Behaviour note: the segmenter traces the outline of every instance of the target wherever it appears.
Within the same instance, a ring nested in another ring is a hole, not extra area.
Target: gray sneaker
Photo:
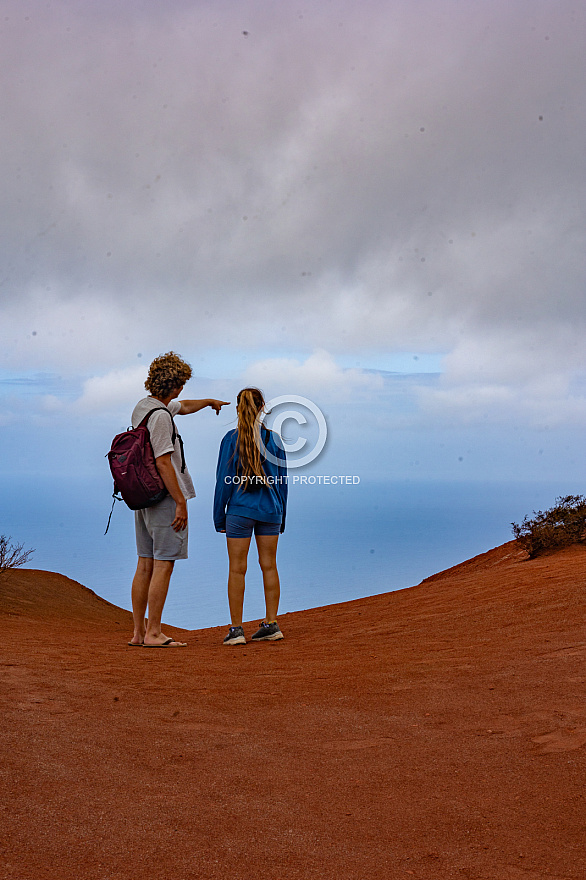
[[[242,626],[230,626],[229,630],[226,636],[223,641],[223,645],[230,645],[245,644],[246,642]]]
[[[277,622],[267,623],[262,621],[259,629],[251,638],[252,641],[270,640],[279,640],[283,638],[283,635]]]

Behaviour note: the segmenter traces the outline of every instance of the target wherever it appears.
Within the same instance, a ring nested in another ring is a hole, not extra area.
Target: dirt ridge
[[[101,880],[146,874],[154,879],[244,877],[260,872],[268,878],[395,878],[495,880],[584,880],[586,733],[586,647],[585,614],[586,548],[576,546],[530,561],[509,542],[404,590],[282,616],[283,643],[222,647],[223,628],[188,631],[188,649],[153,650],[127,648],[131,616],[81,585],[55,573],[21,570],[0,577],[0,656],[2,829],[0,877]]]

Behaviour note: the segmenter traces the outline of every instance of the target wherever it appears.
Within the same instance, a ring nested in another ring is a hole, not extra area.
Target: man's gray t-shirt
[[[187,468],[181,474],[181,454],[180,445],[178,439],[173,446],[172,438],[173,428],[168,413],[174,416],[179,412],[181,405],[179,400],[175,399],[171,401],[167,407],[160,401],[152,397],[148,397],[139,401],[132,413],[131,422],[135,429],[151,409],[159,408],[167,412],[155,413],[149,418],[147,426],[149,430],[151,443],[155,458],[171,452],[171,458],[177,477],[180,489],[186,499],[195,498],[195,492],[192,480]]]

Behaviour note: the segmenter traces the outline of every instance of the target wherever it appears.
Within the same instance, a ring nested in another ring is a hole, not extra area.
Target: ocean
[[[557,495],[577,492],[576,488],[558,483],[432,482],[362,482],[352,485],[291,485],[286,531],[279,541],[278,561],[281,580],[281,613],[322,606],[413,586],[426,577],[512,539],[510,521],[521,521],[526,513],[551,506]],[[130,586],[136,563],[133,515],[120,501],[116,503],[108,535],[104,535],[111,503],[111,480],[94,476],[69,478],[5,475],[0,477],[1,498],[0,532],[36,551],[26,567],[56,571],[84,584],[106,600],[124,608],[130,608]],[[165,622],[188,630],[226,624],[229,620],[226,595],[227,559],[224,536],[216,533],[211,519],[213,484],[198,481],[198,497],[189,503],[190,521],[189,560],[176,563],[164,615]],[[251,544],[245,603],[245,620],[260,620],[264,615],[262,582],[254,548]]]

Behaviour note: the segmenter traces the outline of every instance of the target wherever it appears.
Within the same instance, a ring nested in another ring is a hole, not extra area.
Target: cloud
[[[106,412],[117,412],[123,409],[128,413],[140,398],[146,395],[144,384],[147,374],[147,368],[142,365],[124,370],[116,370],[102,376],[92,377],[84,382],[83,393],[74,406],[77,412],[99,414]]]
[[[66,407],[62,399],[54,395],[45,395],[41,397],[41,411],[50,415],[61,411]]]
[[[293,394],[309,394],[327,396],[328,400],[348,399],[356,392],[362,395],[381,390],[383,386],[381,374],[355,369],[346,369],[339,367],[331,354],[323,350],[315,352],[304,361],[291,358],[274,358],[262,360],[252,364],[243,372],[242,379],[245,384],[258,385],[270,395]]]
[[[419,408],[416,423],[427,423],[438,427],[447,425],[460,428],[475,425],[503,425],[516,428],[522,427],[542,430],[553,428],[584,428],[586,424],[586,398],[568,395],[567,383],[560,383],[557,390],[562,394],[552,393],[552,382],[534,382],[518,388],[502,385],[465,384],[453,387],[421,388],[418,393]]]
[[[126,304],[111,302],[98,292],[86,293],[63,297],[49,286],[49,289],[34,288],[28,294],[6,299],[3,305],[3,336],[6,344],[1,356],[4,366],[28,371],[45,367],[51,364],[70,374],[80,367],[87,369],[120,357],[121,352],[126,360],[133,347],[129,337],[132,332],[131,310]]]
[[[543,333],[540,340],[523,329],[516,332],[469,337],[444,358],[442,374],[437,384],[417,389],[419,417],[459,425],[499,423],[514,426],[524,425],[539,428],[557,426],[573,427],[586,424],[586,396],[584,392],[584,368],[582,348],[570,331],[556,332],[555,326],[549,334]]]
[[[498,332],[491,332],[487,329],[483,332],[463,338],[443,360],[442,367],[445,382],[449,384],[462,382],[477,383],[497,383],[518,385],[528,382],[543,381],[548,376],[558,382],[560,377],[565,377],[581,371],[584,366],[583,347],[569,327],[560,328],[554,324],[550,328],[544,327],[538,333],[527,329],[522,323],[517,327],[508,328]]]
[[[447,354],[444,394],[473,383],[488,389],[514,389],[539,371],[570,379],[584,369],[583,224],[583,10],[564,0],[482,4],[429,0],[416,4],[337,0],[305,9],[259,0],[243,2],[73,3],[46,6],[7,0],[0,49],[4,139],[1,195],[6,208],[0,219],[2,362],[7,369],[53,369],[73,375],[117,373],[170,348],[185,352],[215,346],[254,352],[261,381],[265,349],[314,352],[422,351]],[[272,365],[282,379],[339,387],[362,379],[337,372],[332,360]]]

